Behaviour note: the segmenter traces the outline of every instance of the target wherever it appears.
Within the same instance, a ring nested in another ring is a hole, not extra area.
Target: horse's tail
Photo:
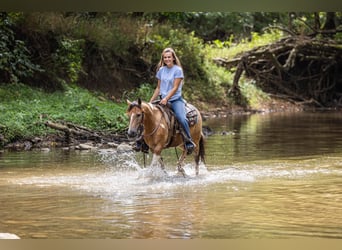
[[[199,160],[201,160],[204,164],[205,162],[205,155],[204,136],[202,133],[199,141],[199,150],[197,156],[196,154],[196,159],[195,159],[198,164]]]

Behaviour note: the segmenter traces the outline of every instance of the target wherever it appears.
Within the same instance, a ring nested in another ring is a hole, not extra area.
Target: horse
[[[127,133],[128,137],[135,138],[139,135],[139,129],[143,126],[142,136],[145,142],[148,146],[153,155],[151,163],[151,168],[159,164],[161,168],[165,171],[165,166],[161,154],[163,149],[172,147],[181,149],[182,153],[179,158],[177,164],[178,173],[181,173],[185,178],[186,174],[183,165],[185,159],[187,155],[187,152],[182,134],[180,128],[174,129],[173,120],[177,124],[176,118],[172,114],[173,118],[171,117],[163,110],[168,108],[167,107],[163,107],[159,104],[154,104],[145,102],[138,98],[138,100],[132,102],[127,100],[128,107],[126,113],[129,118],[129,125]],[[199,164],[200,160],[205,164],[205,159],[204,136],[202,132],[202,118],[200,113],[197,108],[191,105],[193,115],[194,113],[197,120],[190,125],[190,131],[192,139],[195,145],[194,151],[191,153],[194,155],[196,176],[199,174]]]

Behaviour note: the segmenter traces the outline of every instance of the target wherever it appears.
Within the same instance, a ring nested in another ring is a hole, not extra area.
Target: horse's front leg
[[[162,160],[161,155],[159,154],[153,153],[151,164],[151,168],[154,168],[158,166]]]
[[[163,159],[163,157],[160,157],[159,160],[159,162],[161,169],[165,171],[165,165]]]
[[[165,165],[163,161],[163,158],[161,156],[161,151],[154,150],[153,152],[153,156],[152,161],[151,163],[152,167],[156,167],[159,164],[161,168],[161,169],[165,171]]]

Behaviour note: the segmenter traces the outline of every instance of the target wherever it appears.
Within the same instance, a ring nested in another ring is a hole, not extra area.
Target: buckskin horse
[[[136,101],[131,102],[127,100],[128,107],[127,114],[130,120],[127,133],[130,138],[136,138],[139,134],[139,129],[142,129],[142,135],[145,142],[153,154],[151,165],[151,167],[157,166],[159,164],[162,169],[165,170],[165,166],[161,154],[163,149],[172,147],[181,149],[182,153],[178,160],[177,165],[178,172],[182,174],[185,178],[186,175],[183,166],[184,161],[187,155],[187,152],[185,148],[182,131],[177,121],[170,108],[156,104],[142,102],[140,98]],[[196,176],[199,174],[199,161],[205,162],[204,136],[202,132],[202,118],[200,113],[197,108],[190,104],[186,104],[187,110],[187,116],[189,121],[191,137],[196,146],[192,154],[194,154]]]

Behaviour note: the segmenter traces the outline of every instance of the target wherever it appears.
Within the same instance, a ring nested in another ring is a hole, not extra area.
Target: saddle
[[[177,133],[182,133],[183,137],[186,138],[185,131],[184,133],[183,129],[178,122],[172,109],[170,105],[160,105],[158,100],[158,102],[153,103],[163,114],[164,117],[167,122],[169,132],[168,135],[168,139],[166,145],[167,146],[171,144],[173,136]],[[196,109],[193,105],[186,102],[185,105],[186,113],[186,117],[190,128],[191,127],[198,123],[198,114]]]

